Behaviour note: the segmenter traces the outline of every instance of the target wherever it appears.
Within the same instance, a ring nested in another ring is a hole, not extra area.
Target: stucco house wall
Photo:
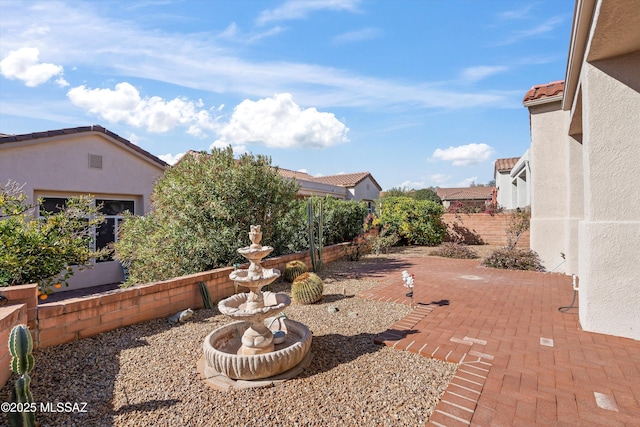
[[[11,180],[25,186],[21,190],[27,195],[29,203],[35,204],[39,197],[65,198],[89,193],[97,199],[108,199],[133,201],[135,214],[142,215],[150,210],[150,198],[155,180],[162,175],[166,164],[138,147],[99,126],[89,127],[5,137],[0,138],[0,181],[4,184]],[[95,262],[92,269],[77,272],[68,282],[70,287],[61,290],[69,290],[123,281],[123,273],[120,264],[114,261]]]
[[[511,171],[509,175],[510,179],[511,201],[511,209],[518,208],[525,208],[531,205],[531,185],[530,174],[531,176],[529,150],[527,150],[520,158]]]
[[[640,259],[640,207],[638,166],[640,162],[640,148],[638,144],[640,131],[640,51],[633,54],[584,64],[582,72],[583,149],[584,175],[584,220],[579,223],[579,240],[582,251],[579,261],[579,273],[581,278],[580,307],[580,321],[586,330],[630,337],[640,340],[640,269],[637,264]]]
[[[496,183],[497,193],[497,204],[507,209],[513,209],[514,207],[512,203],[511,180],[510,171],[496,171],[494,177]]]
[[[370,177],[367,177],[353,187],[349,188],[348,191],[350,195],[349,199],[363,201],[368,204],[369,209],[371,210],[375,209],[375,202],[379,197],[380,189],[377,183],[373,181]]]
[[[531,124],[531,141],[530,156],[531,178],[531,249],[538,253],[545,268],[559,272],[566,272],[563,256],[567,251],[563,239],[550,238],[552,236],[564,236],[565,230],[565,219],[567,215],[567,208],[566,204],[567,194],[566,182],[568,178],[568,173],[566,169],[566,139],[567,115],[561,108],[561,99],[556,98],[550,102],[529,107]]]
[[[531,121],[532,208],[531,247],[540,253],[547,264],[554,251],[563,246],[566,255],[565,272],[579,277],[579,318],[583,330],[640,340],[640,267],[640,200],[638,196],[640,153],[639,139],[640,131],[640,57],[640,3],[623,0],[577,0],[564,87],[559,102],[555,96],[530,97],[528,91],[524,104],[529,108]],[[549,192],[556,195],[554,204]]]

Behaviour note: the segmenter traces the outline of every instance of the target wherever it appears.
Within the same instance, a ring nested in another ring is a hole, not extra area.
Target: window
[[[95,204],[100,207],[100,211],[104,216],[105,221],[100,226],[95,229],[92,243],[93,249],[101,249],[107,247],[112,243],[117,241],[118,236],[119,226],[124,219],[123,213],[127,211],[135,213],[135,204],[133,200],[96,199]],[[39,206],[39,217],[45,212],[50,212],[57,213],[66,206],[67,198],[51,197],[43,197],[42,202]],[[111,256],[97,261],[112,261]]]

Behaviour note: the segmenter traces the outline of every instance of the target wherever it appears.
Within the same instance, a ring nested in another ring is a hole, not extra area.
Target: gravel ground
[[[324,298],[320,303],[304,306],[292,304],[285,312],[288,317],[306,324],[314,334],[311,350],[314,355],[310,365],[300,376],[275,387],[224,392],[211,389],[200,380],[195,365],[203,354],[202,344],[208,332],[232,321],[215,310],[197,310],[190,322],[173,327],[164,319],[142,323],[72,343],[34,351],[36,366],[32,376],[32,392],[36,402],[86,402],[86,413],[36,413],[42,426],[363,426],[418,426],[426,422],[456,371],[456,365],[373,344],[374,337],[409,312],[408,306],[364,300],[353,296],[358,292],[376,285],[376,281],[361,279],[350,272],[358,263],[337,262],[326,266],[321,275],[325,282]],[[420,255],[411,248],[404,253],[392,252],[376,259]],[[289,285],[279,280],[272,285],[273,291],[289,293]],[[11,380],[2,390],[3,396],[9,396]],[[373,257],[367,256],[359,262],[373,262]],[[339,308],[334,314],[327,311],[330,306]]]

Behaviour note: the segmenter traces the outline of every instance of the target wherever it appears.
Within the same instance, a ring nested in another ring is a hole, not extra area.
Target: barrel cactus
[[[29,373],[33,369],[35,362],[32,354],[33,346],[32,338],[27,325],[17,325],[11,330],[8,344],[10,353],[12,357],[10,364],[11,370],[21,376],[15,381],[11,396],[12,401],[16,403],[29,404],[33,403],[33,398],[30,389],[30,378]],[[34,412],[27,409],[31,409],[28,405],[25,412],[9,412],[9,421],[12,426],[34,426],[36,425]]]
[[[292,282],[299,276],[304,273],[308,272],[308,266],[303,262],[298,260],[294,260],[286,263],[284,272],[283,277],[287,282]]]
[[[302,274],[296,278],[293,282],[291,290],[292,298],[296,303],[305,304],[312,304],[322,299],[323,291],[323,283],[321,278],[314,273],[307,272]]]

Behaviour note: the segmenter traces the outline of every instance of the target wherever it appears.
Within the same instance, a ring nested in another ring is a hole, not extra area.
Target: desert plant
[[[529,250],[505,247],[497,249],[494,251],[486,258],[482,261],[483,265],[488,267],[506,269],[517,270],[546,271],[540,260],[536,252]]]
[[[512,249],[515,248],[520,238],[530,227],[530,220],[531,216],[529,210],[521,210],[520,209],[511,212],[508,217],[506,230],[508,247]]]
[[[12,402],[17,403],[23,410],[16,412],[8,412],[9,421],[11,426],[36,426],[35,411],[31,411],[34,402],[30,389],[30,378],[29,373],[33,370],[35,363],[32,353],[33,347],[33,343],[30,331],[26,325],[17,325],[11,330],[8,343],[10,353],[12,357],[10,364],[11,370],[20,376],[15,382],[12,390],[11,397]]]
[[[318,216],[317,223],[314,214],[313,198],[311,197],[308,201],[308,234],[309,248],[313,272],[319,271],[322,267],[323,234],[323,215],[322,200],[320,200],[318,210]],[[315,234],[316,228],[318,233],[317,244]]]
[[[308,272],[308,268],[306,264],[299,260],[294,260],[286,263],[283,275],[283,279],[288,282],[292,282],[299,276],[304,273]]]
[[[349,244],[344,247],[345,254],[350,261],[358,261],[360,257],[371,250],[371,237],[363,234],[353,239]]]
[[[400,241],[400,237],[394,232],[390,231],[389,227],[383,227],[377,236],[374,237],[371,242],[371,248],[377,256],[381,253],[386,253],[388,249],[396,244]]]
[[[203,300],[203,304],[204,308],[209,309],[213,308],[213,303],[209,292],[207,286],[205,282],[199,282],[199,286],[201,294]]]
[[[293,301],[300,304],[312,304],[322,299],[323,291],[323,283],[321,278],[313,272],[307,272],[299,276],[293,281],[291,291]]]
[[[431,253],[432,255],[450,258],[463,259],[474,259],[479,257],[477,253],[471,248],[463,244],[451,242],[445,242],[438,248]]]

